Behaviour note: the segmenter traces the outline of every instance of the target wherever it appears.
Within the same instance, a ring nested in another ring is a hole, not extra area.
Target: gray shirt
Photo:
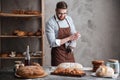
[[[56,20],[55,20],[53,15],[46,23],[46,28],[45,29],[47,38],[50,45],[50,47],[56,47],[60,46],[60,39],[56,38],[58,37],[58,34],[59,26],[57,25],[59,24],[60,25],[60,28],[64,28],[69,27],[70,24],[71,34],[77,33],[76,32],[76,30],[71,17],[67,16],[66,17],[67,21],[68,20],[68,23],[67,22],[65,19],[61,21],[61,20],[58,19],[56,15],[55,14]],[[70,46],[75,47],[76,47],[76,41],[71,41]],[[70,44],[68,43],[69,42],[65,43],[66,47]],[[58,23],[58,24],[57,24],[57,21]],[[68,24],[69,23],[69,26]]]

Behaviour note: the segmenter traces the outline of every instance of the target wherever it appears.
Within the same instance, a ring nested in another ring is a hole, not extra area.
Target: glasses
[[[58,15],[65,15],[69,13],[67,13],[58,13]]]

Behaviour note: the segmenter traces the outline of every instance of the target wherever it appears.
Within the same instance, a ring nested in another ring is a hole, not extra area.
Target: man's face
[[[56,14],[59,20],[64,20],[67,14],[67,9],[56,9]]]

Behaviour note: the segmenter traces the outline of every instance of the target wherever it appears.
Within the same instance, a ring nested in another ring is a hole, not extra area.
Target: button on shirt
[[[55,18],[54,17],[54,16],[51,17],[46,24],[46,28],[45,29],[49,44],[50,44],[50,47],[56,47],[60,46],[60,39],[57,39],[58,35],[58,34],[59,26],[60,26],[60,28],[64,28],[69,27],[70,24],[71,34],[77,33],[76,32],[75,27],[71,18],[72,17],[66,16],[67,21],[68,19],[68,24],[67,22],[64,18],[64,20],[59,20],[55,14]],[[72,47],[76,47],[76,41],[71,41],[71,43],[67,43],[69,42],[65,43],[66,47],[68,46],[68,45]],[[57,21],[58,23],[57,25]],[[58,27],[58,24],[59,24],[59,25]],[[56,21],[55,19],[56,18]]]

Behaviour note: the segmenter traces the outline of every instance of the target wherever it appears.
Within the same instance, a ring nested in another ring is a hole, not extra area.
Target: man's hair
[[[56,5],[56,9],[67,9],[67,7],[68,7],[66,2],[62,1],[58,2]]]

